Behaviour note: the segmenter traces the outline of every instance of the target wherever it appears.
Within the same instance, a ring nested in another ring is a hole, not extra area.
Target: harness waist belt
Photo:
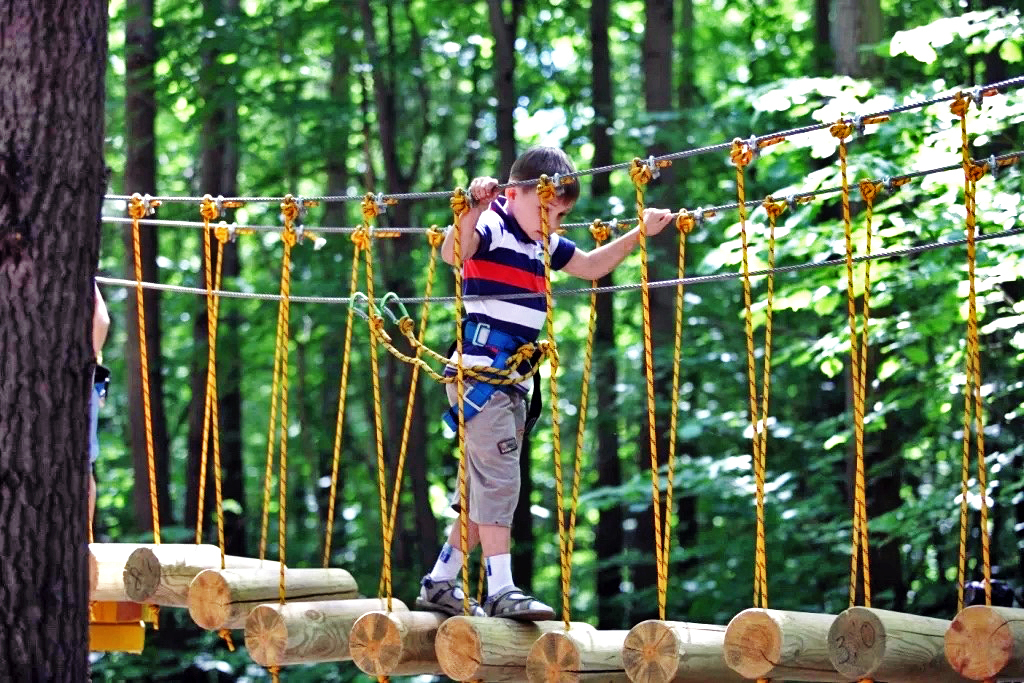
[[[493,367],[500,369],[504,368],[509,357],[518,349],[522,342],[520,338],[493,328],[488,324],[469,321],[464,326],[466,339],[473,345],[498,349],[493,361]],[[463,395],[464,411],[464,418],[467,422],[478,414],[494,393],[500,389],[502,385],[479,380],[471,382],[469,391]],[[443,413],[442,419],[449,428],[457,432],[458,426],[458,404],[456,403]]]

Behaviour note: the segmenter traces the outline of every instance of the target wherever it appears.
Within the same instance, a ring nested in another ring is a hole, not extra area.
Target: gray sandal
[[[415,602],[415,607],[419,609],[442,612],[451,616],[460,616],[465,615],[463,595],[461,582],[453,580],[443,581],[431,580],[428,574],[421,581],[421,591]],[[487,616],[474,598],[470,597],[469,602],[470,609],[468,616]]]
[[[510,586],[496,595],[489,597],[484,601],[483,608],[488,616],[528,621],[541,621],[554,619],[555,613],[553,609],[529,595],[524,594],[522,590],[515,586]]]

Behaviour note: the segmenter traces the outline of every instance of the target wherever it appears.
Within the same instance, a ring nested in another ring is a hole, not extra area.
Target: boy
[[[464,295],[481,298],[465,301],[463,365],[503,367],[505,358],[522,344],[536,341],[546,319],[546,309],[540,200],[535,186],[507,186],[503,199],[498,194],[496,178],[482,177],[472,180],[468,191],[477,204],[460,220]],[[467,483],[469,507],[469,551],[481,543],[488,579],[487,597],[482,606],[470,598],[470,615],[503,617],[524,620],[546,620],[555,618],[552,608],[517,589],[511,575],[511,524],[520,489],[519,460],[525,427],[527,382],[491,390],[467,381],[465,389]],[[555,233],[579,196],[579,183],[574,177],[571,183],[563,183],[548,207],[549,250],[552,268],[589,281],[610,273],[632,250],[638,241],[638,228],[590,252],[579,249],[572,241]],[[460,549],[460,524],[455,523],[433,569],[422,580],[416,607],[458,615],[463,614],[463,594],[458,576],[466,549]],[[518,158],[510,170],[510,182],[575,173],[574,166],[561,149],[535,146]],[[657,235],[675,217],[665,209],[646,209],[644,216],[648,235]],[[452,383],[445,385],[452,409],[445,416],[450,427],[457,418],[457,387]],[[454,264],[454,230],[448,230],[441,255],[448,264]],[[536,292],[536,297],[502,300],[501,295]],[[453,508],[459,510],[459,491],[452,496]],[[450,365],[445,373],[452,377],[456,370]]]

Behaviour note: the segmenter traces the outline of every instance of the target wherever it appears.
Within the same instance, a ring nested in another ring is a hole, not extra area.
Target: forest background
[[[824,0],[762,4],[743,0],[419,1],[116,0],[110,4],[106,158],[112,194],[261,197],[384,194],[450,190],[478,174],[505,176],[514,156],[533,143],[560,144],[583,170],[869,113],[1021,74],[1021,11],[992,0]],[[965,248],[960,245],[873,262],[865,444],[874,606],[949,618],[955,613],[967,317]],[[755,520],[742,285],[733,278],[686,287],[676,434],[669,434],[676,287],[651,290],[659,457],[664,468],[670,439],[676,440],[668,618],[723,624],[751,603]],[[776,278],[766,495],[767,571],[772,607],[836,613],[848,605],[854,443],[845,267],[835,265],[780,273]],[[597,328],[572,583],[573,618],[624,629],[657,613],[646,396],[644,382],[639,258],[636,253],[600,285],[631,285],[597,298]],[[1019,235],[979,244],[977,275],[992,554],[995,576],[1020,586],[1024,567],[1024,380],[1024,252]],[[207,308],[201,295],[147,291],[145,308],[159,513],[164,541],[190,542],[195,537],[207,358]],[[277,305],[274,301],[224,298],[220,305],[218,363],[220,439],[228,552],[253,556],[260,539]],[[291,566],[318,566],[323,551],[347,307],[297,302],[291,306],[287,552]],[[96,538],[105,541],[147,541],[152,535],[134,290],[103,285],[114,323],[103,357],[114,379],[101,422]],[[366,594],[373,594],[381,572],[382,543],[367,329],[356,318],[331,563],[351,571]],[[453,441],[442,432],[443,391],[420,377],[393,555],[396,596],[410,601],[442,538],[444,501],[457,473]],[[165,610],[142,655],[93,656],[95,680],[261,680],[268,674],[176,610]],[[900,113],[850,141],[850,182],[959,164],[959,124],[946,103]],[[528,445],[515,539],[515,576],[542,599],[559,603],[559,564],[551,422],[543,418]],[[898,249],[963,237],[963,173],[954,171],[923,177],[877,200],[873,249]],[[747,198],[810,192],[840,184],[835,141],[824,129],[767,148],[746,173]],[[725,150],[678,160],[648,187],[647,204],[689,209],[735,202],[735,173]],[[834,193],[782,214],[777,233],[778,266],[817,263],[844,255],[841,201]],[[567,492],[578,424],[589,296],[563,295],[557,301],[561,430]],[[200,230],[142,226],[143,280],[203,288],[204,256]],[[347,235],[324,234],[293,249],[293,295],[347,297],[353,247]],[[277,293],[282,250],[278,232],[259,232],[226,245],[224,290]],[[375,241],[376,291],[416,297],[424,292],[430,249],[421,233]],[[1012,88],[968,114],[973,158],[1021,150],[1024,98]],[[590,220],[635,217],[633,185],[624,169],[586,176],[568,235],[588,248]],[[739,216],[729,209],[700,224],[687,239],[687,276],[740,272]],[[978,183],[979,230],[983,234],[1020,227],[1021,170],[1013,166]],[[382,353],[383,452],[391,474],[398,459],[410,368]],[[134,279],[130,232],[123,222],[103,220],[100,276]],[[380,226],[446,226],[452,214],[444,198],[396,203],[377,221]],[[313,206],[302,220],[305,228],[360,225],[358,201]],[[651,279],[675,278],[679,235],[667,233],[651,243]],[[241,224],[281,225],[279,202],[250,202],[223,217]],[[435,304],[429,315],[426,344],[443,351],[453,334],[453,307]],[[288,669],[284,680],[351,680],[359,674],[351,664]],[[766,218],[759,209],[750,218],[752,268],[767,264]],[[979,578],[977,481],[972,479],[968,577]],[[199,222],[197,202],[167,202],[151,218]],[[765,323],[766,282],[756,277],[753,290],[759,364]],[[205,490],[205,539],[216,542],[212,483]],[[864,203],[854,194],[854,243],[864,245]],[[452,295],[450,270],[439,268],[434,294]],[[276,557],[277,496],[272,497],[269,557]],[[109,198],[102,215],[124,219],[126,202]],[[561,278],[555,289],[587,285]]]

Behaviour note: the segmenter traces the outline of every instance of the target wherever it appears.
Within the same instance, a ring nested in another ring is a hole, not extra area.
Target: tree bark
[[[154,66],[156,59],[156,40],[153,28],[153,0],[131,0],[127,5],[126,42],[125,111],[126,153],[124,185],[126,193],[156,193],[155,123],[156,111]],[[130,429],[129,439],[133,455],[135,482],[133,502],[138,530],[149,530],[153,524],[150,496],[145,416],[143,411],[140,346],[137,322],[138,312],[135,295],[126,298],[126,325],[127,336],[125,385],[127,390]],[[163,398],[160,310],[158,291],[144,291],[143,304],[146,326],[146,343],[158,509],[162,523],[167,523],[170,506],[167,483],[169,470],[167,429]],[[143,226],[140,230],[141,274],[144,281],[155,282],[159,280],[156,258],[159,251],[158,228]],[[126,228],[123,235],[127,255],[126,278],[135,279],[131,228]]]
[[[522,12],[523,0],[513,0],[511,16],[505,16],[502,0],[488,0],[489,17],[495,42],[495,64],[494,81],[497,100],[496,115],[496,145],[499,151],[499,179],[506,179],[517,154],[514,126],[514,116],[517,100],[514,76],[516,62],[515,53],[518,19]]]
[[[4,359],[0,380],[0,680],[88,680],[88,615],[87,541],[88,407],[94,361],[91,334],[95,275],[100,243],[99,215],[108,175],[103,161],[107,11],[106,2],[85,0],[69,11],[52,3],[26,3],[10,0],[0,3],[0,81],[5,95],[0,100],[0,321],[0,358]]]
[[[864,50],[880,41],[882,37],[882,20],[880,0],[834,0],[831,42],[835,56],[835,74],[860,78],[866,78],[878,73],[880,58]]]

